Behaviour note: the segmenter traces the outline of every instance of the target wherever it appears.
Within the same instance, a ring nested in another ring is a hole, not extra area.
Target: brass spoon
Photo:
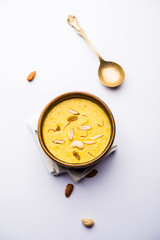
[[[67,21],[77,32],[80,35],[84,38],[94,51],[99,59],[100,61],[100,65],[98,71],[99,78],[102,83],[108,87],[116,87],[120,85],[123,82],[125,75],[123,68],[118,64],[114,62],[108,61],[103,60],[95,48],[88,39],[85,34],[83,30],[79,25],[78,21],[76,17],[72,15],[69,15],[67,19]]]

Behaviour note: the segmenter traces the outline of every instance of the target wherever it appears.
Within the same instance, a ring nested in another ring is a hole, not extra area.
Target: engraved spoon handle
[[[77,32],[77,33],[83,37],[91,47],[96,54],[100,61],[104,61],[103,60],[95,48],[88,39],[84,32],[84,31],[80,26],[77,19],[74,15],[69,15],[67,19],[68,24],[72,26]]]

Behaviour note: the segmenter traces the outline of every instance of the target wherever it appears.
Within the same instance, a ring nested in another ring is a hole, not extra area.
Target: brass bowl
[[[74,169],[81,168],[85,168],[95,164],[101,160],[107,153],[111,147],[115,137],[115,132],[116,130],[114,118],[108,106],[99,98],[89,93],[83,92],[70,92],[61,95],[57,97],[47,104],[45,108],[43,110],[39,118],[38,125],[38,137],[40,144],[42,148],[49,157],[60,165],[64,166],[65,167]],[[82,163],[68,163],[61,160],[57,158],[49,152],[43,141],[42,132],[42,130],[43,122],[49,112],[54,106],[63,101],[68,99],[72,99],[75,98],[81,98],[89,100],[97,104],[98,105],[106,112],[110,119],[112,131],[111,130],[111,135],[110,140],[104,151],[98,156],[95,158],[89,161]]]

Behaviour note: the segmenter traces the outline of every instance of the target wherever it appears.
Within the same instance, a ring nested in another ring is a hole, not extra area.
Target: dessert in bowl
[[[66,93],[58,97],[53,100],[45,107],[40,116],[38,126],[38,135],[40,143],[43,149],[47,154],[50,157],[59,164],[66,167],[75,168],[82,168],[87,167],[101,160],[109,150],[113,142],[115,135],[115,122],[112,114],[110,110],[106,104],[101,100],[97,97],[91,94],[82,92],[69,92],[71,93]]]

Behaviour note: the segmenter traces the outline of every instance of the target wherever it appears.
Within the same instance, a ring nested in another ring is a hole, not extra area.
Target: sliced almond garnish
[[[65,142],[64,140],[54,140],[53,143],[57,144],[61,144]]]
[[[70,122],[78,120],[78,117],[76,116],[71,116],[67,118],[67,121]]]
[[[73,114],[76,115],[80,115],[80,113],[72,109],[69,109],[68,111]]]
[[[75,151],[73,151],[73,156],[79,160],[80,160],[80,155]]]
[[[71,129],[69,133],[69,137],[70,141],[72,141],[74,134],[74,129]]]
[[[72,147],[76,147],[82,150],[84,147],[84,146],[83,142],[76,140],[77,141],[73,141],[71,144]]]
[[[99,134],[101,135],[97,135],[93,137],[90,138],[93,140],[99,138],[103,136],[103,134]]]
[[[89,125],[80,125],[82,126],[78,126],[78,129],[86,131],[86,130],[90,130],[92,127]]]
[[[90,145],[96,143],[96,141],[83,141],[84,144],[86,144]]]
[[[87,115],[83,114],[82,116],[86,117],[87,118],[88,118]]]

